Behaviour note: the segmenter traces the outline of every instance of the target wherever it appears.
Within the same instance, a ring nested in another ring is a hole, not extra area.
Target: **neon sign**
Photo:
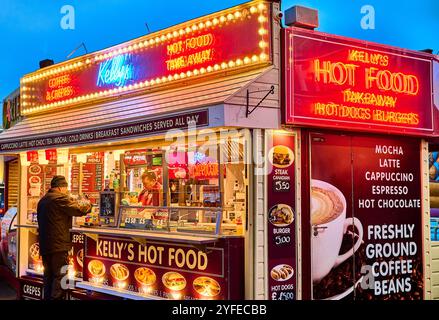
[[[49,79],[48,84],[48,88],[46,92],[46,101],[55,101],[60,100],[73,95],[75,91],[73,86],[71,85],[72,81],[72,77],[67,74],[53,78]]]
[[[285,63],[285,123],[290,124],[298,124],[323,127],[328,127],[413,134],[431,134],[433,129],[432,116],[431,58],[423,54],[335,36],[293,28],[284,31],[287,56]]]
[[[144,93],[149,89],[160,87],[182,80],[186,83],[193,79],[213,75],[220,77],[226,76],[228,71],[257,67],[263,67],[271,64],[271,3],[266,1],[254,1],[200,18],[97,52],[42,69],[21,78],[20,92],[23,98],[22,113],[26,115],[56,108],[87,103],[98,99],[111,98],[128,93]]]
[[[128,80],[132,80],[134,75],[134,67],[131,63],[131,54],[123,54],[125,55],[120,55],[113,58],[100,63],[99,68],[96,85],[100,87],[111,84],[113,84],[118,87],[125,85]]]

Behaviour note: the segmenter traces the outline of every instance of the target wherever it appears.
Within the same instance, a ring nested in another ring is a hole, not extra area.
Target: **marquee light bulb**
[[[261,24],[262,23],[266,21],[266,18],[262,15],[261,14],[258,18],[258,20]]]

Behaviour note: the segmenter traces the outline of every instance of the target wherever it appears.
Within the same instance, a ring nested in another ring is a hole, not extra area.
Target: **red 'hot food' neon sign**
[[[421,54],[358,41],[290,28],[285,31],[284,37],[287,51],[290,55],[285,62],[286,71],[285,86],[285,123],[342,128],[417,134],[423,134],[432,132],[432,110],[431,59]]]

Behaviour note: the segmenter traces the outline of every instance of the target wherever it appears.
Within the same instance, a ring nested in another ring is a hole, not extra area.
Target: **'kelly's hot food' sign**
[[[233,284],[229,284],[235,273],[239,276],[240,266],[233,261],[236,270],[229,269],[230,263],[227,251],[230,245],[224,245],[221,241],[204,249],[185,244],[172,244],[156,241],[146,241],[142,243],[129,239],[100,236],[97,240],[87,238],[83,272],[84,280],[97,284],[101,284],[142,294],[152,295],[170,299],[221,299],[242,298],[239,294],[240,290],[230,291]],[[237,284],[239,279],[235,279]]]
[[[433,129],[432,110],[432,58],[427,55],[324,34],[291,28],[285,30],[284,37],[286,55],[284,63],[285,67],[285,123],[290,124],[298,124],[342,128],[416,134],[431,133]]]

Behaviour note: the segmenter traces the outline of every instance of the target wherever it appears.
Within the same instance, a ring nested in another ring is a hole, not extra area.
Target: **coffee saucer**
[[[321,300],[340,300],[349,295],[349,294],[353,292],[354,288],[355,288],[360,284],[363,279],[364,276],[362,276],[354,285],[349,288],[344,292],[340,294],[327,298]]]

